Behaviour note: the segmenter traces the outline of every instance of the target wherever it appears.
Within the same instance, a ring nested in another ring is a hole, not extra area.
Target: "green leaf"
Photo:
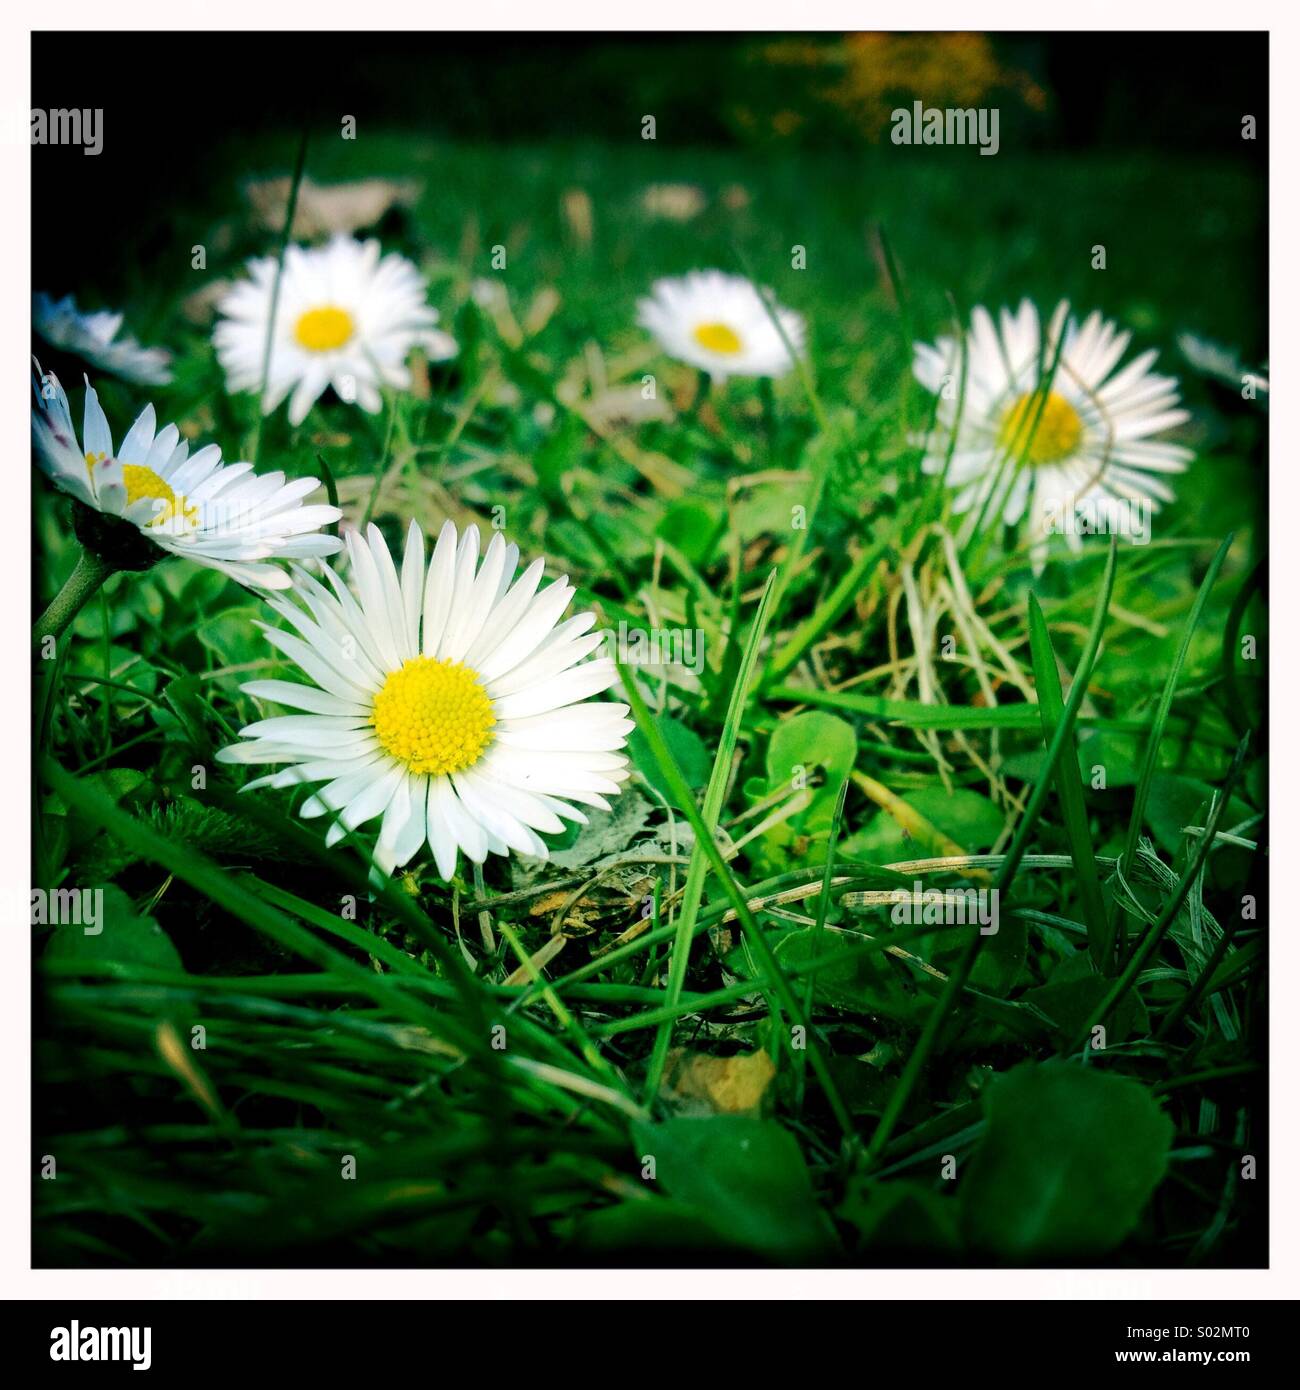
[[[637,1124],[632,1127],[640,1165],[653,1157],[656,1180],[670,1196],[692,1207],[724,1238],[783,1261],[810,1261],[833,1249],[833,1236],[817,1203],[809,1173],[795,1139],[778,1123],[720,1114],[712,1117],[679,1117],[657,1124]]]
[[[1024,1001],[1035,1004],[1059,1026],[1061,1045],[1067,1045],[1081,1030],[1104,998],[1111,982],[1093,969],[1087,953],[1080,952],[1061,963],[1046,984],[1026,991],[1023,996]],[[1145,1007],[1136,993],[1130,993],[1121,1000],[1107,1026],[1107,1046],[1123,1042],[1135,1035],[1146,1034],[1148,1023]]]
[[[926,1001],[917,997],[916,989],[906,975],[881,952],[862,955],[823,967],[812,976],[814,997],[825,1004],[903,1022],[914,1022],[923,1011]],[[776,959],[785,970],[795,972],[812,959],[827,955],[834,947],[844,945],[843,937],[836,939],[828,946],[826,932],[815,927],[789,931],[781,937],[775,947]]]
[[[1017,915],[998,913],[997,932],[989,933],[971,971],[970,983],[999,997],[1005,997],[1015,988],[1023,971],[1028,951],[1028,931],[1025,921]],[[936,959],[941,961],[946,957],[936,951]],[[979,931],[978,926],[967,929]]]
[[[115,768],[87,775],[84,781],[99,790],[114,803],[134,808],[148,801],[153,794],[153,789],[146,775],[137,769]],[[76,807],[69,807],[67,819],[68,843],[69,852],[75,856],[83,855],[102,833],[100,827],[88,821]],[[83,865],[83,881],[97,879],[102,875],[86,873]],[[102,877],[111,877],[112,873],[105,873]],[[61,804],[61,798],[56,798],[56,804]]]
[[[165,688],[163,697],[168,710],[179,723],[185,739],[196,753],[205,754],[211,749],[211,737],[207,730],[206,719],[207,713],[200,694],[201,688],[200,678],[196,674],[172,679]]]
[[[543,442],[534,455],[533,463],[539,486],[547,497],[562,497],[564,477],[577,463],[581,455],[585,429],[576,417],[567,415],[562,417],[557,427]]]
[[[1215,788],[1211,784],[1192,778],[1158,773],[1152,778],[1146,808],[1146,819],[1160,848],[1172,855],[1184,847],[1188,839],[1183,832],[1187,826],[1203,826]],[[1252,815],[1250,805],[1235,795],[1224,812],[1223,827],[1227,828],[1246,820]]]
[[[969,789],[957,788],[947,791],[940,785],[908,792],[905,801],[926,822],[970,853],[984,852],[991,847],[1005,827],[1005,817],[989,799]],[[947,851],[939,844],[923,844],[907,836],[894,818],[882,810],[842,846],[844,856],[874,863],[886,863]]]
[[[227,610],[200,625],[197,630],[199,641],[213,653],[219,666],[239,665],[265,658],[272,652],[256,622],[267,617],[265,610],[250,606]]]
[[[144,790],[148,790],[149,780],[145,773],[133,768],[112,768],[99,773],[90,774],[82,780],[100,789],[115,803],[131,807],[144,799]]]
[[[655,534],[676,547],[696,567],[707,563],[719,530],[718,522],[710,509],[696,502],[683,501],[668,510],[655,529]]]
[[[808,501],[808,482],[801,476],[797,481],[759,484],[746,489],[727,512],[733,532],[745,543],[763,535],[787,536],[790,532],[793,509],[797,506],[806,506]]]
[[[838,1213],[840,1218],[856,1229],[858,1248],[870,1251],[878,1264],[897,1258],[908,1262],[918,1256],[938,1257],[945,1262],[954,1258],[962,1248],[957,1221],[959,1203],[917,1182],[880,1182],[859,1177],[853,1180]]]
[[[1105,791],[1136,785],[1138,774],[1139,741],[1135,736],[1110,731],[1104,728],[1081,728],[1078,740],[1078,756],[1082,774],[1092,780],[1093,770],[1099,767],[1104,770]]]
[[[1165,1171],[1174,1128],[1149,1091],[1139,1083],[1092,1068],[1055,1062],[1042,1065],[1026,1063],[992,1081],[985,1092],[986,1130],[959,1188],[963,1232],[973,1249],[1009,1262],[1085,1259],[1109,1252],[1131,1232]]]
[[[664,714],[658,717],[659,727],[672,754],[688,785],[693,789],[703,788],[709,777],[712,760],[702,739],[692,730],[674,717]],[[661,772],[645,737],[640,729],[634,729],[628,739],[628,751],[638,769],[650,784],[671,804],[673,800],[668,783]]]
[[[819,711],[808,711],[778,724],[770,739],[766,759],[769,795],[790,788],[796,775],[801,772],[805,779],[817,768],[825,769],[825,782],[814,790],[811,803],[807,810],[789,821],[790,826],[808,834],[829,827],[840,787],[854,766],[857,750],[857,739],[852,726],[838,717]]]
[[[183,964],[176,948],[152,917],[137,913],[129,898],[121,889],[111,885],[87,891],[101,895],[94,922],[66,923],[57,927],[46,946],[43,959],[65,961],[76,960],[117,962],[180,970]],[[99,929],[87,935],[87,924]]]
[[[638,1253],[653,1254],[657,1264],[673,1252],[691,1252],[702,1255],[716,1248],[720,1241],[739,1249],[725,1232],[715,1227],[706,1216],[688,1205],[671,1199],[630,1201],[602,1209],[583,1218],[577,1223],[572,1243],[574,1250],[603,1260],[613,1258],[624,1264]]]
[[[228,589],[234,591],[233,581],[221,572],[195,565],[171,567],[163,566],[154,572],[161,578],[174,576],[174,584],[167,584],[184,610],[202,613],[211,605],[215,605],[225,594]]]

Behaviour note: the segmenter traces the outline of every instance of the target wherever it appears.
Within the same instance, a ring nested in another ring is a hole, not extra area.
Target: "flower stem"
[[[90,598],[96,593],[116,569],[111,563],[88,549],[82,549],[74,570],[35,625],[33,631],[33,646],[39,646],[46,637],[59,638]]]
[[[774,467],[776,463],[778,436],[778,427],[773,383],[771,377],[761,377],[758,382],[763,415],[763,424],[766,437],[768,452]]]
[[[258,411],[251,451],[251,459],[255,466],[259,457],[263,422],[266,412],[265,402],[270,370],[276,322],[285,255],[291,238],[300,189],[303,179],[308,142],[309,128],[305,127],[302,132],[290,185],[285,218],[279,244],[275,277],[273,282],[266,335],[262,360],[257,401]]]

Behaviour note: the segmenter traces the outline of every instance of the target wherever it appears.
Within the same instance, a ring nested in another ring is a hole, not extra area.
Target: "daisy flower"
[[[1245,369],[1237,349],[1230,348],[1186,330],[1178,336],[1177,345],[1188,362],[1199,372],[1223,385],[1242,392],[1242,399],[1258,400],[1266,406],[1270,389],[1267,365],[1257,370]],[[1247,387],[1253,388],[1246,394]]]
[[[299,571],[295,595],[302,604],[278,597],[269,602],[294,630],[264,627],[269,641],[298,666],[309,683],[262,679],[242,686],[245,693],[302,712],[263,720],[241,730],[242,741],[217,754],[227,764],[289,764],[283,770],[257,778],[244,789],[324,783],[301,807],[303,817],[335,816],[325,839],[329,846],[364,823],[382,816],[374,858],[387,873],[407,863],[427,841],[442,879],[451,879],[461,851],[473,862],[512,851],[545,859],[548,851],[538,832],[560,832],[563,820],[586,822],[575,802],[604,809],[630,773],[621,749],[632,726],[626,705],[590,700],[617,681],[616,666],[607,656],[587,660],[602,642],[590,612],[559,621],[574,593],[564,577],[539,590],[545,562],[538,558],[516,579],[519,551],[497,532],[480,560],[479,530],[444,524],[427,564],[423,531],[411,523],[399,572],[378,528],[348,535],[352,588],[325,564],[326,585]]]
[[[684,277],[659,279],[651,287],[651,295],[638,301],[638,323],[653,334],[666,354],[709,374],[719,384],[731,376],[784,376],[795,364],[757,288],[749,280],[717,271],[694,271]],[[806,334],[804,319],[792,311],[778,307],[774,310],[795,353],[803,353]]]
[[[1031,537],[1039,554],[1048,531],[1063,530],[1074,549],[1081,544],[1075,519],[1086,514],[1109,529],[1134,506],[1151,512],[1175,495],[1160,476],[1184,471],[1193,455],[1189,448],[1152,438],[1190,418],[1179,402],[1177,379],[1152,372],[1157,353],[1150,349],[1118,368],[1132,336],[1095,312],[1078,325],[1062,301],[1043,334],[1036,307],[1026,298],[1015,313],[1003,308],[996,323],[984,307],[975,308],[968,336],[964,400],[958,400],[962,368],[958,343],[950,337],[915,346],[914,373],[920,383],[939,397],[934,430],[925,442],[924,471],[947,474],[947,482],[957,489],[953,510],[959,514],[975,509],[1014,525],[1029,510]],[[1042,373],[1049,369],[1060,345],[1059,361],[1045,397],[1040,390]]]
[[[315,477],[287,481],[281,472],[255,474],[251,463],[222,464],[219,447],[209,444],[192,454],[173,423],[158,431],[153,405],[146,406],[117,448],[95,390],[87,383],[82,439],[78,441],[65,391],[53,374],[42,374],[36,362],[32,380],[36,401],[31,422],[38,465],[54,483],[98,516],[93,537],[118,555],[113,568],[141,569],[171,553],[221,571],[242,584],[266,588],[287,588],[290,574],[271,560],[329,555],[342,547],[337,537],[319,534],[319,528],[341,518],[338,507],[303,504],[303,498],[320,485]],[[78,527],[83,540],[94,541]]]
[[[145,348],[129,335],[117,337],[123,321],[123,314],[109,311],[85,312],[78,310],[75,297],[71,295],[57,301],[45,293],[36,293],[32,301],[33,330],[52,347],[76,356],[94,367],[139,385],[166,385],[172,380],[170,352],[159,348]]]
[[[289,422],[298,426],[327,387],[372,414],[381,408],[381,386],[406,389],[411,382],[406,362],[413,347],[424,347],[435,360],[454,354],[454,342],[435,329],[439,314],[426,303],[426,285],[413,263],[396,253],[381,256],[379,242],[338,235],[316,248],[290,246],[285,253],[263,409],[268,414],[289,396]],[[232,393],[260,389],[277,269],[275,257],[249,261],[249,277],[236,284],[217,304],[221,319],[214,330],[214,344]]]

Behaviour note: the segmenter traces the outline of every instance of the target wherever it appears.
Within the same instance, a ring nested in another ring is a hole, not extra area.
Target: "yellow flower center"
[[[1055,392],[1049,393],[1030,441],[1029,436],[1038,407],[1038,397],[1032,392],[1019,397],[1004,413],[997,438],[998,448],[1019,454],[1024,453],[1027,461],[1034,465],[1056,463],[1072,455],[1082,439],[1083,425],[1075,406]]]
[[[707,350],[724,355],[734,355],[742,350],[743,345],[738,335],[726,324],[719,322],[699,324],[692,332],[696,342]]]
[[[157,503],[154,516],[148,521],[147,525],[160,525],[180,515],[189,526],[199,525],[199,508],[187,502],[183,495],[178,496],[167,482],[147,466],[125,464],[122,469],[123,481],[127,492],[126,503],[128,507],[141,500],[152,499]],[[93,473],[94,467],[107,459],[108,455],[86,453],[87,471]]]
[[[475,673],[461,663],[421,656],[410,659],[389,675],[375,697],[372,720],[379,742],[390,755],[406,764],[413,773],[438,775],[459,771],[477,762],[491,742],[495,718],[491,702]]]
[[[304,312],[299,318],[295,327],[295,337],[302,347],[313,352],[327,352],[344,346],[354,335],[354,321],[348,312],[335,306],[327,305]]]

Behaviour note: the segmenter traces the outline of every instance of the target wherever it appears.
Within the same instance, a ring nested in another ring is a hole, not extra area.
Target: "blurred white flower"
[[[36,333],[54,348],[75,355],[90,365],[135,384],[146,385],[166,385],[172,381],[171,354],[162,348],[145,348],[129,335],[117,337],[123,321],[123,314],[109,311],[85,312],[78,310],[75,298],[71,294],[57,301],[45,293],[35,293],[32,302],[33,327]]]
[[[437,362],[450,360],[458,356],[459,346],[451,334],[443,330],[435,328],[421,333],[417,336],[415,345],[422,350],[430,362]]]
[[[653,284],[650,296],[638,301],[638,323],[652,333],[667,354],[710,375],[718,383],[732,376],[782,376],[796,365],[757,288],[747,279],[715,271],[694,271],[683,277],[660,279]],[[803,353],[806,336],[805,320],[795,312],[778,307],[774,309],[786,338],[797,355]]]
[[[1190,332],[1183,332],[1178,336],[1177,343],[1184,356],[1196,370],[1237,391],[1252,386],[1255,399],[1262,399],[1266,404],[1269,393],[1269,380],[1266,368],[1252,371],[1245,368],[1238,351]]]
[[[411,384],[407,360],[412,348],[420,345],[433,357],[447,356],[448,338],[434,330],[439,315],[426,301],[426,286],[415,265],[395,252],[383,256],[378,241],[338,236],[319,248],[288,247],[284,260],[263,409],[268,414],[289,396],[289,422],[300,425],[313,404],[329,386],[344,400],[374,414],[381,408],[381,386],[405,389]],[[270,256],[249,262],[249,278],[239,281],[222,299],[213,340],[231,392],[254,391],[260,388],[276,273],[276,260]]]

